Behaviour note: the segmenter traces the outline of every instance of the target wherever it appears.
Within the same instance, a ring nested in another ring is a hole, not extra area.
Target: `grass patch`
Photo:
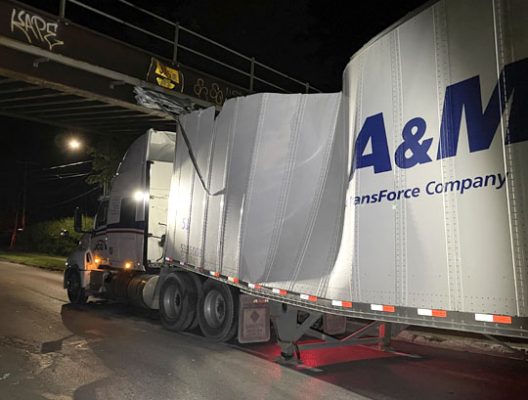
[[[64,270],[65,268],[66,257],[35,253],[25,252],[0,251],[0,261],[6,261],[25,265],[32,266],[49,269],[58,270]]]

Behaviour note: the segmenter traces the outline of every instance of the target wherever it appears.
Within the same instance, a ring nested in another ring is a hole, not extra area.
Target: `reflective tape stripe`
[[[209,273],[211,276],[218,277],[220,276],[220,273],[218,272],[213,271],[209,271]]]
[[[431,310],[433,311],[432,315],[433,317],[446,318],[447,316],[447,312],[444,310]]]
[[[262,286],[258,284],[248,283],[248,287],[252,289],[260,289],[261,287]]]
[[[418,315],[424,316],[437,317],[443,318],[447,317],[447,312],[444,310],[423,309],[418,309],[417,311]]]
[[[335,306],[349,308],[353,307],[352,306],[352,302],[346,301],[336,300],[332,300],[332,305]]]
[[[316,302],[318,298],[315,296],[303,294],[300,294],[300,297],[301,299],[313,302]]]
[[[239,282],[239,278],[233,277],[228,277],[228,281],[230,281],[230,282],[238,284]]]
[[[394,312],[395,312],[395,307],[393,306],[387,305],[371,304],[370,307],[372,311]]]
[[[287,293],[287,291],[282,289],[273,288],[272,291],[273,293],[281,295],[286,295]]]
[[[484,314],[475,314],[475,321],[486,322],[496,323],[511,324],[513,319],[509,316],[498,315]]]
[[[487,322],[493,322],[493,315],[483,314],[475,314],[475,319],[476,321]]]
[[[512,319],[510,316],[494,315],[493,318],[493,322],[498,323],[510,324],[512,323]]]

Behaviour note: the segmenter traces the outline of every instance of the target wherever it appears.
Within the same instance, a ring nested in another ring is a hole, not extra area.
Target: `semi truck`
[[[254,94],[227,100],[218,115],[213,107],[175,116],[175,132],[148,131],[129,148],[114,178],[109,196],[102,199],[93,228],[85,234],[78,250],[69,258],[64,281],[71,302],[82,303],[90,296],[117,299],[159,311],[163,326],[174,331],[199,329],[209,340],[226,341],[236,337],[242,342],[269,340],[270,318],[284,358],[290,358],[303,349],[366,343],[388,344],[391,336],[410,325],[522,338],[528,337],[528,42],[528,3],[520,0],[442,0],[429,3],[381,33],[354,54],[344,72],[342,92],[326,94]],[[365,323],[344,335],[346,320]],[[321,341],[298,344],[303,335],[318,337]],[[80,214],[76,214],[76,229],[81,229]]]

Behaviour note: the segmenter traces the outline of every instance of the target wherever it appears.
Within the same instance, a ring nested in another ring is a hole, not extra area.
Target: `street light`
[[[68,142],[68,146],[71,150],[75,151],[79,150],[82,146],[82,142],[76,138],[71,138]]]

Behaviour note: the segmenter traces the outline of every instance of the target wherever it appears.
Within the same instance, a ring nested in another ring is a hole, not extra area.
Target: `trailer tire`
[[[159,306],[162,325],[169,330],[178,332],[186,330],[190,326],[193,321],[194,315],[196,309],[197,301],[196,291],[194,290],[194,283],[187,273],[183,272],[178,272],[169,275],[162,284],[160,291]]]
[[[234,289],[229,286],[207,278],[203,285],[203,295],[198,305],[198,313],[199,325],[204,336],[211,341],[218,342],[223,342],[228,341],[235,336],[238,326],[238,297]]]
[[[65,284],[67,291],[68,298],[71,304],[80,305],[87,303],[88,296],[86,294],[85,290],[82,286],[82,284],[78,267],[74,266],[75,267],[70,268],[66,274]]]
[[[192,316],[192,321],[189,326],[186,330],[191,331],[196,329],[199,325],[199,321],[198,314],[199,314],[198,307],[203,296],[202,280],[200,279],[198,275],[193,273],[189,273],[190,277],[194,283],[194,287],[196,291],[196,305],[193,310]]]

